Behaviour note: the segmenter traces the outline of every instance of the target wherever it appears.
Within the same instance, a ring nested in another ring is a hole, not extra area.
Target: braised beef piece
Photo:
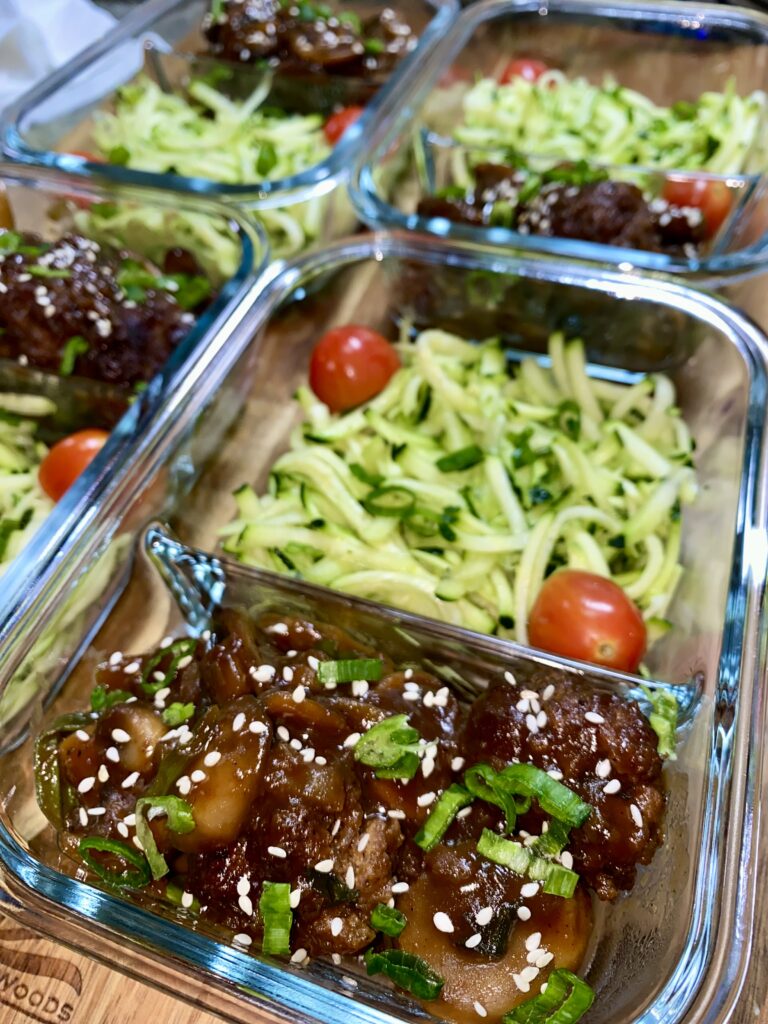
[[[140,301],[130,300],[117,281],[121,267],[128,258],[138,265],[145,263],[135,256],[111,250],[73,233],[50,245],[32,233],[12,233],[21,243],[4,249],[0,233],[0,355],[54,373],[60,372],[65,351],[75,338],[73,360],[65,372],[127,388],[149,379],[160,369],[195,321],[193,313],[183,310],[170,292],[160,288],[144,287]],[[184,250],[171,249],[166,259],[165,273],[201,274],[193,256]]]
[[[320,71],[330,74],[367,78],[378,78],[389,74],[400,59],[416,46],[417,38],[410,26],[394,9],[387,8],[362,23],[356,18],[330,13],[326,6],[309,2],[281,3],[277,0],[228,0],[219,18],[208,18],[204,27],[211,55],[234,62],[253,63],[264,61],[289,73]]]

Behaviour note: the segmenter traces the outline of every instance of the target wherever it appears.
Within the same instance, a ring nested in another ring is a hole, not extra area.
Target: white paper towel
[[[94,6],[89,0],[0,0],[0,111],[40,79],[100,37],[111,28],[115,20],[108,12]]]

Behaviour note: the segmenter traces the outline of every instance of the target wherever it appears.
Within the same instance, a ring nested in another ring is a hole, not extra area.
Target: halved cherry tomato
[[[39,480],[43,489],[52,500],[58,501],[98,454],[109,436],[106,431],[99,429],[85,429],[68,436],[53,445],[39,467]]]
[[[499,84],[509,84],[514,78],[519,77],[531,83],[535,82],[546,72],[551,69],[542,61],[532,58],[515,58],[508,62],[502,71],[499,80]]]
[[[639,609],[618,585],[609,579],[581,570],[561,569],[545,580],[534,604],[528,622],[529,640],[533,646],[564,656],[630,672],[638,668],[647,645],[647,631]]]
[[[78,156],[91,162],[98,163],[104,163],[106,162],[105,158],[89,151],[81,150],[67,150],[68,155]]]
[[[380,393],[400,366],[400,360],[396,351],[388,340],[377,332],[360,325],[345,325],[330,330],[323,335],[313,350],[310,363],[309,379],[312,390],[334,412],[345,411],[363,403]]]
[[[324,133],[327,140],[331,145],[335,145],[351,125],[356,122],[364,112],[364,108],[359,106],[351,106],[342,109],[329,117],[324,127]]]
[[[713,237],[727,218],[732,208],[732,195],[726,183],[720,180],[691,177],[683,178],[670,177],[666,179],[662,194],[664,199],[671,204],[698,208],[702,212],[706,237]]]

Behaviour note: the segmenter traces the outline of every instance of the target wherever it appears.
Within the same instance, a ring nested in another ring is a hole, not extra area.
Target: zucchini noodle
[[[382,392],[364,406],[337,416],[303,387],[296,393],[305,417],[292,434],[290,448],[272,467],[269,492],[260,497],[246,484],[235,493],[239,516],[222,531],[225,550],[243,561],[475,629],[527,641],[527,619],[544,578],[561,565],[610,576],[626,589],[651,625],[661,625],[680,574],[680,513],[696,496],[692,438],[675,405],[674,387],[668,378],[654,374],[628,388],[588,377],[583,343],[554,334],[549,341],[551,368],[528,357],[510,371],[503,345],[495,339],[477,345],[439,330],[427,330],[399,345],[403,365]]]
[[[268,95],[268,83],[263,83],[245,100],[236,102],[200,79],[191,81],[185,95],[164,92],[155,82],[143,75],[117,91],[114,111],[96,114],[92,137],[107,159],[141,171],[199,177],[227,184],[251,184],[290,177],[322,161],[331,150],[323,132],[323,118],[319,115],[298,115],[259,109]],[[254,213],[263,220],[275,256],[292,256],[316,239],[322,217],[316,207],[326,201],[322,196],[280,209]]]
[[[730,80],[722,92],[704,92],[694,103],[680,102],[662,108],[637,91],[623,87],[608,77],[598,87],[582,77],[570,78],[552,69],[532,83],[519,76],[503,85],[490,78],[481,79],[466,94],[463,101],[463,122],[453,133],[457,141],[471,149],[496,150],[492,153],[484,152],[482,158],[504,162],[510,150],[520,154],[537,154],[567,161],[587,160],[607,164],[734,174],[744,171],[756,139],[763,128],[767,95],[760,89],[743,98],[736,93],[734,80]],[[465,170],[456,166],[456,183],[469,185]]]

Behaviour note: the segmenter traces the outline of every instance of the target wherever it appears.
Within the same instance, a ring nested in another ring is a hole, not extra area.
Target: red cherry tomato
[[[109,436],[106,431],[98,429],[85,429],[68,436],[53,445],[39,467],[39,480],[43,489],[52,500],[58,501],[92,461],[101,449]]]
[[[313,350],[310,363],[309,379],[312,390],[334,412],[346,411],[367,401],[380,393],[401,365],[396,351],[388,340],[375,331],[360,325],[345,325],[330,330],[323,335]]]
[[[703,214],[706,237],[713,237],[731,212],[732,198],[729,188],[724,181],[701,178],[667,178],[662,193],[664,199],[671,204],[699,208]]]
[[[644,654],[647,643],[646,628],[639,609],[617,584],[609,579],[581,570],[561,569],[545,580],[534,604],[528,623],[529,641],[533,646],[567,657],[630,672],[636,671]]]
[[[509,61],[503,70],[499,79],[500,84],[509,84],[514,78],[519,77],[531,83],[535,82],[546,72],[551,69],[542,61],[532,58],[517,58]]]
[[[326,122],[324,129],[324,133],[327,140],[331,145],[335,145],[351,125],[357,121],[360,116],[364,113],[364,108],[357,106],[349,106],[331,115]]]
[[[78,156],[91,162],[98,163],[102,163],[106,162],[104,158],[89,151],[81,150],[67,150],[68,155]]]

